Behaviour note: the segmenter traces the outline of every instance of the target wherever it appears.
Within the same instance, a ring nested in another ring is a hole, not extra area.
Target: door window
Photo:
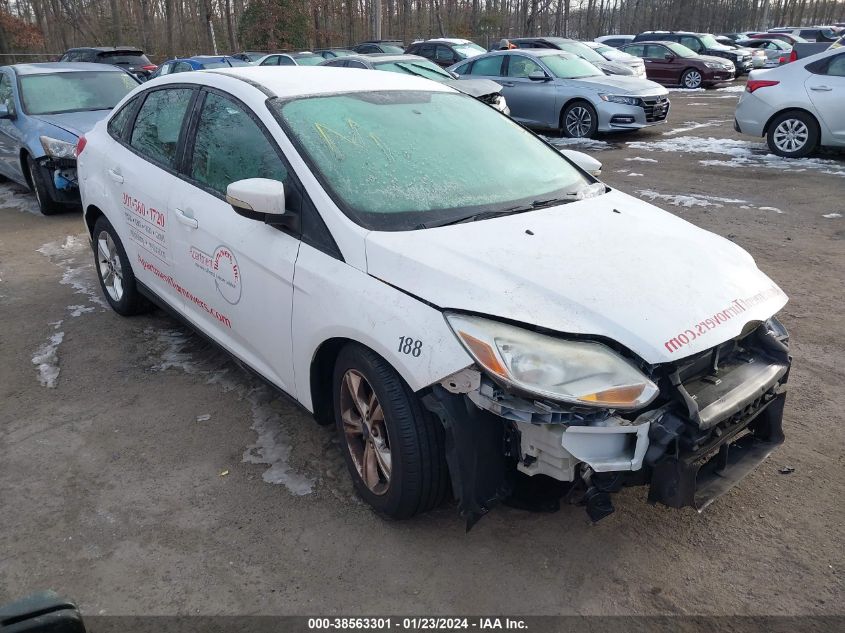
[[[680,44],[686,46],[695,52],[700,53],[702,49],[702,45],[696,37],[682,36],[680,39]]]
[[[531,59],[520,55],[511,55],[508,67],[508,77],[517,78],[528,78],[532,72],[544,72],[541,66]]]
[[[153,161],[170,168],[175,167],[178,142],[183,120],[194,91],[188,88],[172,88],[153,91],[149,93],[138,113],[130,140],[130,145],[140,153]]]
[[[346,65],[346,66],[350,68],[365,69],[367,68],[367,66],[361,62],[356,60],[349,60]]]
[[[644,47],[644,58],[652,60],[664,60],[666,56],[670,51],[666,48],[660,45],[648,45]]]
[[[291,66],[296,65],[295,61],[291,57],[283,55],[278,57],[277,60],[278,65],[283,66]]]
[[[174,65],[172,73],[185,72],[193,71],[193,67],[187,62],[179,62]]]
[[[505,56],[499,55],[492,56],[475,60],[470,72],[471,75],[497,76],[501,76],[501,68],[502,62]]]
[[[279,65],[279,56],[269,56],[271,57],[267,57],[264,61],[262,61],[260,65],[262,66]]]
[[[455,55],[453,51],[448,47],[441,45],[437,45],[435,52],[435,60],[442,62],[447,62],[452,63],[455,59]]]
[[[645,46],[640,44],[635,45],[631,45],[624,48],[624,52],[637,57],[641,58],[645,56]]]
[[[138,97],[131,100],[121,108],[119,112],[110,119],[107,126],[108,133],[114,138],[119,140],[124,138],[125,129],[138,102]]]
[[[435,48],[434,45],[428,44],[424,44],[419,47],[417,54],[430,59],[430,58],[434,57],[434,52]]]
[[[10,76],[4,73],[0,75],[0,104],[5,104],[10,114],[15,114],[15,105],[12,84]]]
[[[229,183],[248,178],[266,178],[282,182],[286,180],[287,172],[279,156],[263,131],[251,116],[240,106],[233,101],[214,93],[208,93],[198,122],[190,170],[190,177],[224,196]]]

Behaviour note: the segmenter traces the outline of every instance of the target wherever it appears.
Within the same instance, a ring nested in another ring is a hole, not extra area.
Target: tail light
[[[793,49],[790,53],[788,60],[788,63],[791,62],[797,61],[798,57],[797,55],[797,51],[793,48]]]
[[[142,66],[142,70],[152,72],[156,70],[157,70],[158,66],[156,65],[151,64],[149,65]]]
[[[783,56],[782,55],[779,59],[779,64],[783,64],[787,63],[787,58]]]
[[[779,81],[771,80],[763,80],[749,79],[746,86],[746,91],[752,93],[761,88],[775,86],[779,84]]]
[[[87,143],[85,136],[84,135],[79,137],[76,148],[76,154],[77,158],[81,154],[85,147]]]

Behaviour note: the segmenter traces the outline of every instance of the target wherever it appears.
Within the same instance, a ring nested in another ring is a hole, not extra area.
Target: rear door
[[[534,59],[526,55],[513,53],[506,56],[504,79],[499,81],[503,87],[502,91],[505,97],[513,118],[528,125],[538,127],[557,127],[559,120],[556,98],[557,89],[554,82],[538,81],[528,78],[533,72],[548,74]]]
[[[178,311],[184,312],[183,290],[174,250],[174,232],[178,219],[168,212],[169,198],[179,180],[176,169],[179,160],[185,120],[197,91],[193,86],[176,84],[148,91],[138,97],[138,112],[127,111],[125,116],[132,120],[125,122],[125,130],[111,125],[108,133],[115,140],[114,149],[105,159],[106,180],[111,188],[107,193],[112,202],[111,208],[119,212],[108,216],[121,236],[137,277]]]
[[[304,200],[303,190],[271,135],[250,108],[227,93],[204,87],[187,142],[181,177],[173,183],[170,208],[171,216],[182,220],[175,227],[173,243],[176,266],[182,276],[189,320],[268,379],[289,393],[294,393],[291,347],[291,321],[294,268],[300,244],[298,233],[240,216],[225,200],[226,188],[233,182],[248,178],[266,178],[284,182],[286,190],[286,207],[293,216],[299,213]]]
[[[819,69],[818,73],[812,72],[805,83],[809,96],[820,118],[831,132],[832,140],[838,144],[845,144],[845,52],[830,57],[825,66]]]

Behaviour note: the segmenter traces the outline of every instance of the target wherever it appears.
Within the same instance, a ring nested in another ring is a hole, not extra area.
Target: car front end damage
[[[594,522],[614,512],[610,495],[625,486],[649,485],[648,501],[678,508],[689,506],[700,511],[757,467],[783,441],[782,420],[790,363],[787,332],[774,317],[764,323],[752,322],[741,336],[675,362],[650,366],[640,361],[638,367],[659,390],[646,406],[627,410],[568,403],[534,396],[503,382],[477,364],[436,383],[423,397],[424,404],[444,424],[448,460],[457,505],[469,528],[499,502],[547,510],[559,508],[560,499],[583,505]]]
[[[53,200],[60,203],[75,204],[80,202],[80,196],[77,172],[76,143],[43,135],[39,139],[45,154],[36,160],[36,165],[41,170],[42,180],[50,190],[50,195]]]

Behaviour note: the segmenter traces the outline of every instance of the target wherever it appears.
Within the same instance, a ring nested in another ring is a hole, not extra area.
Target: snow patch
[[[769,206],[761,206],[756,208],[763,211],[770,211],[774,212],[778,214],[783,214],[782,210],[778,208]]]
[[[657,163],[659,162],[655,159],[651,158],[637,157],[633,157],[629,158],[624,159],[629,162],[638,162],[653,163]]]
[[[587,138],[549,137],[544,137],[545,140],[556,147],[571,148],[591,150],[603,150],[611,148],[610,142]]]
[[[721,208],[726,204],[748,204],[744,200],[724,198],[715,196],[697,195],[673,194],[663,194],[653,190],[648,189],[644,190],[638,190],[637,194],[653,201],[658,200],[664,201],[672,205],[686,208],[697,207],[710,207]]]
[[[644,175],[641,173],[631,172],[627,175],[630,177],[641,177]]]
[[[93,306],[76,305],[67,306],[71,317],[78,317],[85,313],[93,312],[94,310]]]
[[[670,136],[687,132],[703,128],[719,126],[727,121],[722,120],[709,120],[711,121],[701,122],[688,121],[683,123],[683,127],[675,128],[663,133],[663,136]]]
[[[734,85],[729,87],[721,88],[717,89],[717,92],[721,92],[738,93],[744,92],[746,89],[745,85]]]
[[[704,88],[700,88],[692,89],[676,87],[666,89],[670,92],[692,93],[699,92],[704,92],[705,90]]]
[[[41,215],[41,213],[34,196],[25,188],[17,184],[8,182],[0,184],[0,208],[7,209],[12,209],[36,215]]]
[[[64,271],[60,283],[71,286],[77,294],[85,295],[89,302],[105,309],[109,307],[99,294],[99,285],[94,268],[93,259],[87,238],[84,234],[80,235],[69,235],[62,241],[48,242],[36,250],[47,257]]]
[[[828,219],[841,218],[842,214],[833,212],[835,213],[824,214],[821,216]]]
[[[60,372],[58,353],[58,348],[62,342],[64,337],[64,332],[60,331],[52,334],[48,342],[38,348],[32,358],[32,362],[36,367],[38,371],[38,378],[41,385],[50,388],[55,388]]]

